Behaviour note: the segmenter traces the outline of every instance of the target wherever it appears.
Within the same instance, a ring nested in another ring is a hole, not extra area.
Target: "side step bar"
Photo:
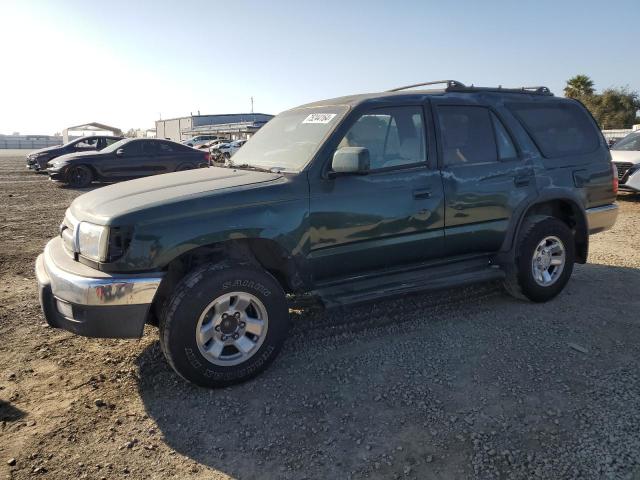
[[[383,298],[423,291],[443,289],[488,281],[499,280],[505,277],[504,271],[497,266],[490,263],[487,257],[472,260],[460,261],[452,264],[438,265],[373,276],[351,278],[318,286],[313,293],[319,297],[326,308],[330,308],[367,302]]]

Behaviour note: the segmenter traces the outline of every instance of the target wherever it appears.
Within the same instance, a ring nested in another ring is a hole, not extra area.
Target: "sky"
[[[597,90],[621,85],[640,91],[640,64],[637,60],[637,28],[640,21],[640,0],[621,0],[610,3],[589,0],[521,1],[344,1],[243,1],[142,1],[0,0],[0,134],[52,134],[72,125],[96,121],[122,128],[153,128],[155,120],[193,114],[238,113],[250,111],[253,95],[257,112],[274,114],[306,102],[355,93],[372,92],[424,81],[450,79],[482,86],[513,86],[546,85],[559,96],[567,79],[579,73],[590,75]]]

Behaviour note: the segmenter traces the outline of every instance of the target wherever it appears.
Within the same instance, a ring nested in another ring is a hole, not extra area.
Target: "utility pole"
[[[254,97],[252,96],[250,97],[251,103],[251,113],[254,113]]]

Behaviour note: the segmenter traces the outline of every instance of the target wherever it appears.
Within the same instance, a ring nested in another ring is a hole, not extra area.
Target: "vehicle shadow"
[[[583,391],[583,382],[576,375],[588,361],[602,361],[599,356],[587,357],[566,347],[567,338],[601,334],[602,318],[594,318],[594,310],[614,301],[618,287],[635,292],[640,286],[640,269],[588,264],[578,267],[566,292],[553,301],[558,311],[568,312],[563,319],[549,313],[548,305],[517,301],[503,293],[497,283],[408,296],[361,306],[327,311],[293,312],[293,332],[282,354],[266,372],[247,383],[219,390],[197,388],[178,377],[167,364],[156,341],[137,358],[139,393],[147,413],[156,423],[169,447],[199,463],[237,478],[348,478],[354,471],[356,477],[390,478],[406,468],[419,478],[433,477],[432,456],[446,459],[446,465],[438,464],[439,478],[460,477],[461,468],[468,465],[474,447],[457,439],[478,428],[498,429],[497,424],[450,423],[450,417],[462,410],[475,411],[508,405],[515,410],[491,414],[514,416],[517,409],[538,408],[525,414],[543,418],[547,395],[553,395],[554,408],[580,408],[581,397],[571,398],[568,406],[558,401],[570,393],[558,386],[560,372],[568,372],[563,382],[576,382],[576,391]],[[517,369],[503,370],[490,363],[495,355],[499,365],[525,362],[538,372],[535,380]],[[533,391],[539,395],[531,405],[505,401],[512,391]],[[540,345],[559,345],[558,358],[549,359],[540,354]],[[544,320],[548,323],[532,330],[531,319]],[[488,413],[477,417],[492,422]],[[600,297],[596,304],[589,299]]]
[[[105,186],[113,184],[117,182],[94,182],[87,187],[82,188],[74,187],[69,185],[61,184],[57,185],[59,188],[80,193],[86,193],[100,188]]]
[[[4,401],[0,400],[0,421],[12,422],[18,420],[22,418],[26,415],[23,411],[15,407],[9,403]]]
[[[639,203],[640,201],[640,193],[630,192],[620,192],[618,195],[617,200],[623,202],[635,203]]]

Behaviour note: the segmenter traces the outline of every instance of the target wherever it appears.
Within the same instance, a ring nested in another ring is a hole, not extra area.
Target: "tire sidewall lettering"
[[[252,280],[243,279],[227,280],[222,285],[223,290],[231,290],[237,288],[243,288],[250,289],[254,290],[259,293],[265,297],[269,297],[271,295],[271,291],[266,287],[260,283]]]

